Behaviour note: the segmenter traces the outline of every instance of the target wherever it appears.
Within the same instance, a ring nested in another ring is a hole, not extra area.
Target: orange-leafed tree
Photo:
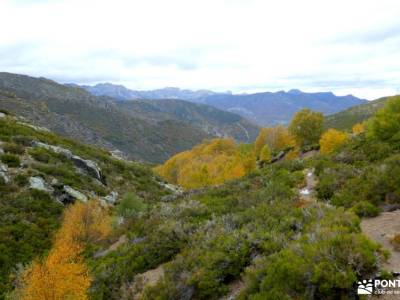
[[[320,146],[320,152],[324,154],[330,153],[336,150],[337,148],[348,140],[348,136],[346,133],[339,131],[335,129],[330,129],[325,132],[322,135],[319,142]]]
[[[22,292],[22,299],[27,300],[85,299],[88,298],[87,292],[91,283],[91,279],[88,268],[85,264],[82,253],[87,243],[98,242],[106,238],[110,232],[110,218],[105,210],[101,208],[97,201],[90,201],[87,203],[78,202],[66,209],[61,227],[55,236],[55,240],[52,248],[47,256],[42,260],[35,261],[29,269],[24,273],[23,278],[24,284]]]

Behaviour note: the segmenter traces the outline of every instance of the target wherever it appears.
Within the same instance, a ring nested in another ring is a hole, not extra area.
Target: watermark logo
[[[374,285],[372,280],[361,280],[363,281],[358,281],[357,286],[358,284],[357,290],[357,294],[362,295],[371,295],[373,292]]]
[[[362,280],[357,282],[357,294],[360,295],[400,295],[400,279],[387,280],[385,279],[369,279],[367,280]]]

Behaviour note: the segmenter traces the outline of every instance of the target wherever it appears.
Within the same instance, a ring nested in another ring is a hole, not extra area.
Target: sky
[[[193,89],[229,90],[235,93],[286,90],[294,88],[309,92],[331,91],[338,95],[352,94],[361,98],[370,99],[400,93],[400,0],[301,0],[260,1],[256,0],[129,0],[0,0],[0,71],[24,74],[52,79],[62,83],[94,84],[102,82],[122,84],[132,89],[146,90],[171,86]]]

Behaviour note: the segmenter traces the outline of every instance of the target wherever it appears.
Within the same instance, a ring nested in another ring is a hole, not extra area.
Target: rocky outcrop
[[[105,179],[102,175],[101,170],[99,167],[95,162],[90,160],[86,160],[78,156],[74,155],[71,159],[77,167],[84,170],[90,175],[96,179],[103,183],[105,183]]]
[[[36,126],[28,123],[22,122],[18,122],[23,125],[31,128],[37,131],[51,132],[50,131],[48,128],[40,126]]]
[[[119,194],[117,193],[119,192],[112,191],[110,194],[102,198],[104,200],[108,203],[111,204],[115,204],[117,202]]]
[[[88,200],[87,196],[86,196],[82,193],[76,190],[69,186],[65,185],[63,188],[64,192],[69,196],[75,200],[78,200],[83,202],[87,202]]]
[[[100,181],[101,183],[106,184],[105,179],[101,172],[101,170],[97,163],[93,161],[84,159],[78,156],[73,154],[70,150],[57,146],[51,145],[36,141],[31,144],[35,147],[40,147],[54,152],[65,156],[69,159],[71,159],[74,164],[79,168],[83,170],[88,174],[94,178]]]
[[[32,189],[34,189],[46,192],[52,192],[53,190],[52,188],[48,187],[48,186],[42,177],[30,177],[29,180],[29,184],[30,184],[29,188]]]
[[[120,160],[128,160],[127,154],[126,156],[122,151],[118,150],[111,150],[110,153],[113,158]]]
[[[49,145],[41,142],[35,141],[33,141],[32,145],[35,147],[40,147],[45,149],[50,150],[56,153],[61,154],[65,156],[70,159],[74,156],[73,155],[71,151],[67,149],[57,146]]]
[[[171,191],[174,195],[182,195],[183,193],[183,189],[179,186],[168,183],[162,182],[160,182],[160,185]]]
[[[74,203],[77,201],[76,200],[84,202],[88,201],[88,197],[86,195],[79,191],[67,185],[65,185],[56,183],[53,185],[54,191],[53,195],[57,201],[63,204],[69,204]]]
[[[10,182],[11,180],[8,174],[8,167],[5,165],[1,163],[0,164],[0,176],[6,184]],[[2,150],[1,147],[0,150]]]

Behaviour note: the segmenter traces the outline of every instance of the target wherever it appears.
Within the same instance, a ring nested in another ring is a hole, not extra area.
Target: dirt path
[[[236,280],[230,284],[229,285],[229,290],[228,294],[221,298],[219,299],[222,300],[232,300],[236,299],[236,298],[244,287],[244,283],[241,279],[237,279],[239,280]]]
[[[308,201],[315,201],[314,197],[315,195],[315,188],[317,184],[317,181],[314,174],[314,169],[304,169],[306,184],[303,188],[299,190],[299,193],[302,199]]]
[[[382,213],[378,216],[373,218],[363,219],[361,223],[362,232],[371,239],[379,243],[384,246],[384,248],[390,251],[391,256],[386,263],[383,264],[383,269],[384,267],[387,271],[396,272],[400,272],[400,252],[396,251],[390,243],[390,239],[395,235],[400,233],[400,209],[392,212],[386,212]]]
[[[102,257],[106,255],[112,251],[114,251],[120,246],[126,243],[127,243],[127,237],[124,235],[122,235],[118,240],[107,249],[99,252],[94,255],[95,259],[96,258]]]

